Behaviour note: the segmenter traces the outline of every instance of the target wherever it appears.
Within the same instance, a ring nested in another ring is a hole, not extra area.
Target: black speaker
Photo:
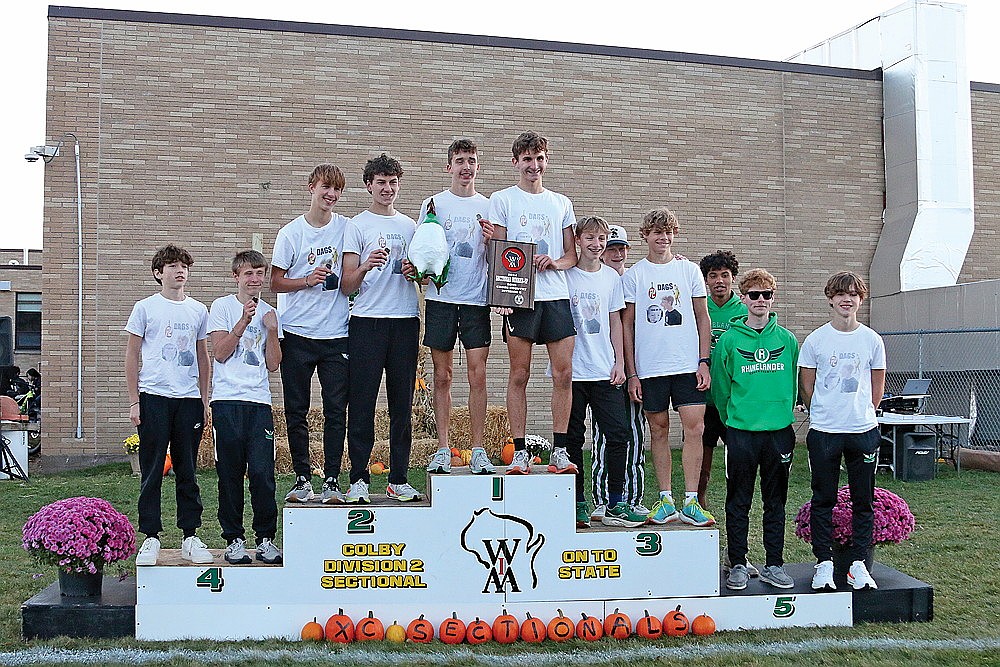
[[[0,318],[0,366],[8,366],[13,365],[13,339],[12,332],[13,330],[11,317],[4,316]]]
[[[937,436],[933,433],[925,433],[911,432],[903,435],[901,451],[899,453],[901,460],[896,462],[896,478],[905,481],[926,481],[933,480],[936,474],[937,444]]]

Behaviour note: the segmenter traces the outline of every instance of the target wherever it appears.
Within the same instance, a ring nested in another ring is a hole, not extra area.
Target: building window
[[[41,350],[41,335],[42,295],[38,293],[17,293],[16,298],[15,345],[16,350]]]

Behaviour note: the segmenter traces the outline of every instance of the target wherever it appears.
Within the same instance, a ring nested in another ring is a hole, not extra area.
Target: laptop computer
[[[896,398],[924,398],[929,396],[928,390],[931,381],[928,377],[923,379],[907,379],[901,392]]]

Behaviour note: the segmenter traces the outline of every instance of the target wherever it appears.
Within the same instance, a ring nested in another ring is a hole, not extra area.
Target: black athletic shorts
[[[554,342],[576,335],[576,331],[568,298],[552,301],[536,301],[534,309],[514,309],[512,314],[504,317],[504,341],[510,335],[529,340],[537,344],[542,344]]]
[[[706,401],[706,393],[697,389],[697,377],[695,372],[653,377],[640,380],[642,392],[642,406],[644,411],[653,413],[667,410],[672,404],[676,412],[679,407],[690,405],[704,405]]]
[[[433,349],[445,351],[452,351],[458,338],[465,349],[488,347],[491,343],[490,309],[484,305],[455,304],[427,299],[425,303],[425,332],[423,344]]]
[[[725,444],[727,428],[725,424],[721,421],[721,417],[716,407],[711,404],[706,404],[704,423],[704,430],[702,439],[704,447],[715,448],[720,440]]]

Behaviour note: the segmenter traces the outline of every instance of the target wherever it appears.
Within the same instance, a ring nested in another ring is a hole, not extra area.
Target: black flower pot
[[[66,572],[60,569],[58,580],[61,595],[65,597],[78,598],[89,598],[100,597],[102,593],[103,575],[102,571],[92,574],[88,572],[83,573],[73,572]]]

